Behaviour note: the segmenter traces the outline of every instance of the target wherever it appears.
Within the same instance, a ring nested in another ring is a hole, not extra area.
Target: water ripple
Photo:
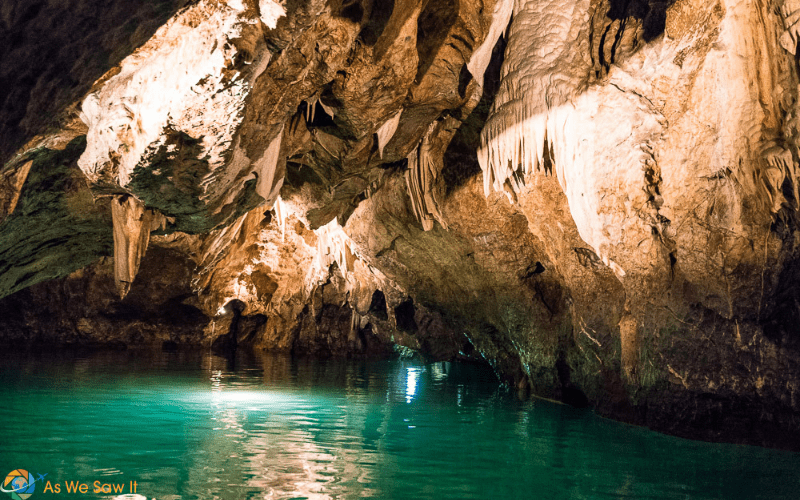
[[[799,455],[749,447],[707,444],[682,440],[597,418],[591,413],[539,401],[519,401],[499,388],[491,373],[474,367],[440,363],[426,366],[406,361],[371,363],[297,360],[267,356],[238,360],[236,370],[228,370],[225,360],[206,355],[131,352],[51,359],[16,359],[0,368],[0,422],[4,431],[2,458],[8,470],[21,467],[47,474],[51,481],[137,482],[139,493],[158,499],[343,498],[534,498],[737,499],[795,498],[800,482]]]

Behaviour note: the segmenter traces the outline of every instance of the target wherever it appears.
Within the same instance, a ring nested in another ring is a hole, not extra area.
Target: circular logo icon
[[[0,491],[11,494],[10,495],[13,500],[26,500],[31,497],[35,490],[35,480],[28,471],[21,469],[16,469],[8,474],[3,482],[3,485]]]

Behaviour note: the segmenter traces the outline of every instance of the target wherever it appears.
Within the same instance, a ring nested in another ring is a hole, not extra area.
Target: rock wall
[[[368,0],[199,0],[177,11],[152,37],[99,80],[62,123],[22,148],[0,174],[0,301],[3,337],[18,342],[173,342],[230,348],[242,343],[301,354],[374,356],[417,352],[428,358],[488,362],[516,390],[597,408],[602,414],[688,436],[800,448],[798,253],[798,86],[796,8],[791,1],[500,0],[375,2]]]

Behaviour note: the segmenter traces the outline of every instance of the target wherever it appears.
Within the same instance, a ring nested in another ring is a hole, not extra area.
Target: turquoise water
[[[62,486],[61,494],[38,489],[32,498],[111,498],[113,494],[93,493],[93,484],[124,484],[127,494],[132,480],[147,499],[374,498],[686,499],[741,499],[800,498],[800,455],[753,447],[701,443],[670,437],[596,417],[593,413],[541,401],[521,401],[498,386],[492,374],[474,366],[443,363],[426,365],[411,361],[358,362],[294,360],[278,356],[238,358],[235,368],[221,358],[199,353],[149,353],[130,352],[7,358],[0,369],[0,426],[3,432],[0,453],[0,475],[20,467]],[[87,483],[89,493],[68,495],[63,490],[65,480]]]

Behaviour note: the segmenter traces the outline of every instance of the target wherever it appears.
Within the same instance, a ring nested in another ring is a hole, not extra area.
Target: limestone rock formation
[[[517,390],[594,407],[603,414],[686,435],[800,448],[800,307],[800,206],[797,39],[799,5],[791,0],[627,0],[393,0],[200,0],[192,3],[162,2],[170,17],[155,31],[151,18],[136,29],[138,49],[123,41],[118,65],[47,109],[47,95],[31,92],[28,114],[3,145],[4,165],[0,173],[0,289],[3,337],[40,342],[177,342],[212,345],[226,339],[263,348],[319,355],[385,355],[394,349],[436,359],[467,359],[488,363]],[[52,7],[20,16],[15,2],[0,12],[13,33],[51,17]],[[170,336],[163,309],[174,308],[193,330]],[[30,311],[46,309],[60,327],[53,329]],[[50,108],[55,118],[46,125],[35,115]],[[156,294],[152,308],[141,297]],[[174,287],[162,281],[176,272]]]
[[[0,179],[3,188],[2,206],[0,206],[0,220],[4,220],[14,212],[21,196],[21,192],[33,164],[32,160],[17,165],[12,168],[7,168]]]
[[[125,298],[138,272],[141,260],[145,254],[150,241],[150,233],[163,224],[163,218],[144,208],[141,202],[130,196],[123,196],[112,199],[111,208],[113,225],[115,281],[120,297]]]

